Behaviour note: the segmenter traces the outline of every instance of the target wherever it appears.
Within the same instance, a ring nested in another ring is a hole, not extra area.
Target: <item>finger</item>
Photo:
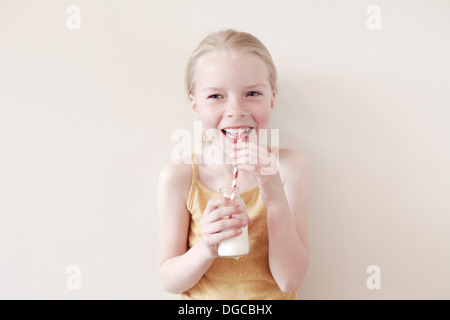
[[[239,235],[243,232],[242,228],[235,228],[231,229],[225,230],[219,233],[211,234],[209,237],[208,243],[212,245],[217,244],[225,240],[235,237]]]
[[[234,155],[233,159],[235,160],[239,159],[239,163],[243,163],[258,164],[260,155],[258,150],[259,150],[257,146],[254,144],[250,144],[245,147],[237,150],[236,150],[233,155]]]
[[[218,208],[212,212],[211,213],[208,218],[207,218],[209,222],[212,222],[217,221],[229,216],[241,214],[244,212],[243,208],[239,205],[235,205],[237,206],[225,206]]]
[[[239,145],[232,153],[233,156],[239,157],[249,155],[255,156],[256,155],[260,161],[265,163],[270,162],[272,158],[275,158],[274,154],[270,152],[267,148],[267,147],[262,146],[258,146],[254,144],[250,144],[246,145]]]
[[[257,148],[257,144],[256,144],[252,142],[248,142],[242,141],[243,142],[238,142],[234,144],[233,149],[236,150],[246,150],[250,149]]]
[[[228,229],[239,228],[240,228],[244,227],[248,225],[247,219],[240,219],[235,218],[231,219],[222,219],[213,223],[209,224],[207,232],[213,234],[222,232]]]
[[[261,170],[259,166],[254,164],[240,163],[242,164],[237,164],[237,169],[240,171],[245,171],[251,173],[257,181],[258,182],[259,177],[261,174]]]
[[[204,214],[206,214],[210,213],[215,210],[219,208],[219,207],[230,206],[234,204],[234,201],[228,198],[222,197],[219,197],[215,198],[211,198],[208,202],[206,207],[204,211]]]

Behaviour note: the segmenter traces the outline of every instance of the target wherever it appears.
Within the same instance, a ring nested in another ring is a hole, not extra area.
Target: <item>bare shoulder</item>
[[[279,165],[280,175],[284,183],[292,178],[300,178],[303,180],[307,178],[309,174],[309,164],[308,160],[305,155],[300,152],[296,150],[285,148],[279,148]]]
[[[158,193],[170,193],[174,198],[183,197],[187,198],[188,193],[190,188],[192,177],[192,165],[187,161],[183,161],[179,163],[170,162],[164,165],[160,171],[159,175],[158,188]]]
[[[305,155],[296,150],[285,148],[280,148],[279,151],[279,155],[280,169],[284,168],[285,169],[295,169],[306,170],[309,166],[308,160]]]

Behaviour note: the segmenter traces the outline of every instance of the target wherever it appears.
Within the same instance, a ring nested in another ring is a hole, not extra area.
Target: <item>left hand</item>
[[[258,185],[259,186],[261,195],[264,202],[268,207],[277,205],[280,199],[283,199],[284,191],[278,168],[278,154],[276,155],[269,151],[268,147],[263,145],[258,146],[256,143],[243,141],[235,144],[234,149],[229,155],[234,159],[234,163],[237,167],[239,171],[246,171],[252,174]]]

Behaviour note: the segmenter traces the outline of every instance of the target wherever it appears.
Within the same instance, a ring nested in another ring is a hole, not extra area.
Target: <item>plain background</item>
[[[38,1],[0,0],[0,299],[179,299],[160,289],[156,269],[157,216],[155,199],[159,168],[171,160],[171,149],[178,143],[171,140],[171,133],[180,128],[193,131],[194,119],[185,94],[183,80],[185,64],[191,52],[208,33],[230,27],[255,34],[270,49],[279,72],[279,92],[270,128],[280,128],[280,145],[302,151],[311,163],[311,190],[308,216],[309,220],[311,263],[299,295],[303,299],[450,299],[450,58],[450,5],[449,1],[363,0],[333,1],[187,0],[173,1],[78,0]],[[375,264],[381,269],[381,289],[368,289],[366,268]],[[381,11],[381,30],[368,30],[368,5],[378,5]],[[73,4],[81,9],[81,30],[67,29],[68,7]],[[69,290],[67,268],[73,264],[81,269],[81,289]]]

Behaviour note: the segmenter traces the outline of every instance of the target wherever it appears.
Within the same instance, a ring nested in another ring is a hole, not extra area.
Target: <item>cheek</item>
[[[257,127],[260,129],[267,129],[268,127],[270,117],[266,114],[256,114],[258,115],[253,114],[253,118],[256,123],[257,123]]]
[[[204,111],[199,114],[201,114],[199,120],[201,120],[203,128],[205,129],[212,128],[216,128],[218,125],[221,119],[220,115],[214,112],[206,111],[208,110],[202,110]]]
[[[254,117],[255,119],[258,123],[260,127],[265,128],[266,128],[269,122],[271,115],[271,108],[266,106],[267,107],[261,108],[257,111],[259,112],[254,113]]]

